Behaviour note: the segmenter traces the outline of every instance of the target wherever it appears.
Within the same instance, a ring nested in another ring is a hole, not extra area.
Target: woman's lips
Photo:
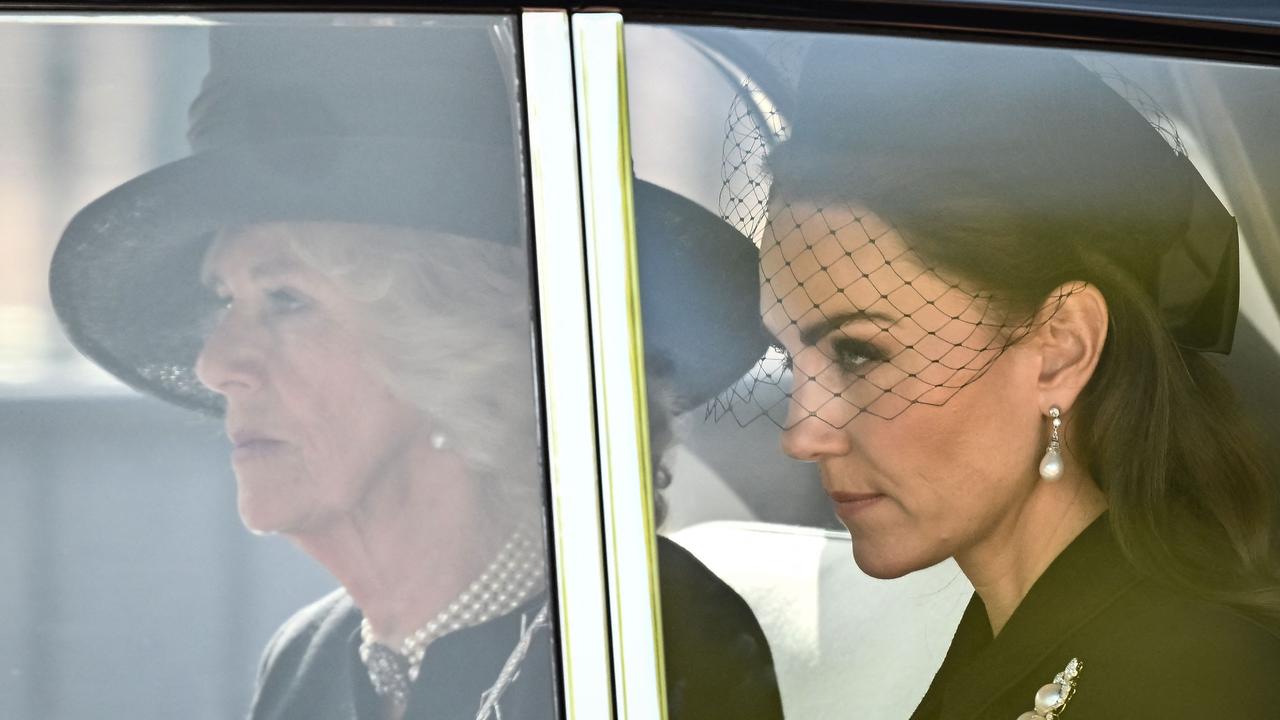
[[[859,514],[879,504],[886,496],[879,493],[857,493],[838,491],[832,491],[828,493],[835,506],[837,514],[843,517]]]

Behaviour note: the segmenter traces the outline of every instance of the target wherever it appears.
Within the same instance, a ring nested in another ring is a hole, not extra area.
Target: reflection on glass
[[[244,713],[262,643],[291,610],[332,587],[332,581],[278,540],[251,541],[235,518],[225,448],[213,424],[133,393],[71,348],[52,310],[47,283],[50,258],[68,218],[99,193],[145,170],[186,154],[186,109],[207,67],[207,28],[186,23],[150,27],[118,17],[111,24],[6,15],[0,18],[0,140],[5,160],[0,166],[0,446],[0,605],[11,620],[0,633],[0,718],[151,717],[223,718]],[[191,635],[193,625],[217,629]]]
[[[71,214],[95,193],[148,166],[178,157],[184,150],[184,118],[175,110],[188,100],[191,86],[198,82],[204,62],[198,38],[206,31],[196,27],[144,28],[129,24],[89,29],[44,18],[0,17],[0,72],[4,93],[0,122],[6,161],[0,169],[0,223],[6,255],[0,267],[0,393],[10,396],[45,396],[80,392],[119,393],[119,384],[78,355],[66,342],[48,305],[47,266],[56,239]]]
[[[1275,407],[1236,401],[1227,378],[1251,395],[1277,364],[1273,301],[1262,288],[1274,287],[1277,234],[1268,205],[1256,202],[1251,182],[1280,180],[1280,162],[1238,163],[1237,142],[1270,147],[1272,130],[1259,119],[1275,111],[1275,72],[1191,63],[928,41],[705,29],[684,31],[633,27],[628,38],[633,97],[653,93],[653,103],[632,102],[637,174],[702,200],[758,244],[758,286],[733,300],[756,308],[775,348],[705,409],[718,424],[686,427],[692,446],[710,436],[744,454],[756,452],[756,426],[777,426],[781,454],[811,465],[847,537],[773,524],[757,486],[795,483],[797,472],[728,474],[713,466],[687,479],[705,489],[667,500],[695,506],[690,524],[669,530],[750,602],[771,644],[787,716],[970,717],[1052,718],[1061,713],[1202,717],[1229,707],[1242,716],[1267,714],[1269,677],[1280,670],[1280,560],[1277,556],[1275,438],[1258,433]],[[681,53],[704,60],[679,88],[659,92],[645,79]],[[1191,660],[1196,678],[1150,698],[1134,692],[1151,678],[1183,677]],[[1226,118],[1235,136],[1215,135],[1207,116]],[[1252,246],[1242,265],[1237,218]],[[1224,376],[1207,354],[1232,354]],[[1255,303],[1236,317],[1242,284]],[[742,500],[716,503],[726,484]]]
[[[722,388],[749,368],[767,345],[763,333],[753,332],[755,311],[750,305],[723,301],[751,292],[756,284],[755,249],[748,239],[719,218],[680,195],[643,181],[635,182],[637,250],[641,280],[642,310],[645,325],[646,381],[656,523],[667,521],[667,496],[680,481],[663,457],[673,440],[677,415],[701,407]],[[771,650],[757,620],[743,598],[685,548],[665,537],[657,538],[657,551],[668,717],[673,719],[729,716],[759,720],[783,717]]]
[[[195,413],[220,418],[229,442],[239,518],[254,533],[284,536],[327,570],[342,587],[296,612],[271,638],[258,671],[249,714],[254,718],[392,717],[555,718],[552,642],[530,345],[530,301],[510,19],[415,17],[271,19],[220,24],[207,31],[208,65],[187,114],[190,154],[117,184],[78,212],[60,238],[49,274],[54,307],[76,348],[126,384]]]

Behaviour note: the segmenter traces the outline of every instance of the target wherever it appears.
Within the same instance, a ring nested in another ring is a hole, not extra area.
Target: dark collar
[[[993,638],[984,605],[975,593],[966,609],[946,657],[915,717],[933,717],[946,707],[946,718],[978,718],[989,703],[1006,693],[1033,667],[1038,666],[1053,649],[1102,611],[1140,578],[1122,555],[1104,514],[1089,526],[1049,565],[1016,609],[998,637]]]
[[[444,718],[474,717],[484,692],[493,685],[520,640],[524,629],[548,600],[547,594],[543,592],[533,596],[518,608],[494,620],[446,635],[430,644],[425,654],[419,679],[411,688],[406,718],[425,716]],[[358,658],[360,636],[358,624],[348,636],[347,642],[357,707],[357,718],[378,717],[376,710],[381,704],[370,682],[364,665]],[[548,630],[538,632],[522,664],[523,673],[533,683],[546,683],[548,672],[540,667],[551,662]],[[547,695],[545,703],[550,708],[552,687],[531,689]]]

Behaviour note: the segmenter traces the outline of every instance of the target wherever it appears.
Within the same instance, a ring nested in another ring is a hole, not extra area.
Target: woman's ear
[[[1038,315],[1038,326],[1034,331],[1040,355],[1039,392],[1042,413],[1047,415],[1050,407],[1056,405],[1065,412],[1071,407],[1092,376],[1105,343],[1109,324],[1109,316],[1105,298],[1095,286],[1082,282],[1071,282],[1057,287],[1049,295]]]

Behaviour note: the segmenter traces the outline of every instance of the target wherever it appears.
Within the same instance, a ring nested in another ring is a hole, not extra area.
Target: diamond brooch
[[[1057,720],[1076,690],[1078,676],[1084,665],[1078,658],[1072,658],[1063,671],[1055,675],[1052,682],[1041,687],[1036,693],[1034,703],[1035,709],[1021,714],[1017,720]]]

